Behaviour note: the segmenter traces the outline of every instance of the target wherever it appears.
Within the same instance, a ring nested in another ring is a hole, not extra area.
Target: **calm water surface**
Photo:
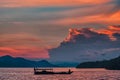
[[[72,68],[70,69],[74,71],[75,72],[70,75],[34,75],[33,73],[33,69],[31,68],[0,68],[0,80],[120,80],[120,71],[115,70],[115,71],[110,70],[98,69],[78,69]],[[53,70],[58,71],[66,71],[70,68],[56,68]]]

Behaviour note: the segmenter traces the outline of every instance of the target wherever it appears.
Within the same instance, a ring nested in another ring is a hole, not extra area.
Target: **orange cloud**
[[[70,5],[75,5],[90,4],[100,4],[105,3],[110,1],[112,0],[83,0],[85,1],[81,0],[2,0],[4,1],[0,1],[1,7],[26,7],[41,6],[54,6],[58,5],[56,6],[60,5],[58,6],[65,5],[63,6]]]
[[[8,5],[8,8],[11,4],[11,6],[16,7],[37,7],[35,8],[17,8],[19,9],[17,11],[14,7],[13,10],[14,11],[7,14],[6,13],[8,12],[4,11],[6,12],[2,12],[6,14],[2,15],[2,18],[5,18],[7,22],[10,22],[15,21],[14,24],[18,25],[23,24],[22,26],[26,25],[26,24],[36,24],[38,23],[42,25],[45,24],[55,24],[59,25],[74,24],[85,24],[94,23],[105,24],[110,25],[119,24],[120,20],[119,17],[120,17],[119,13],[120,14],[119,8],[116,9],[118,10],[113,10],[116,6],[118,4],[114,3],[117,1],[109,0],[64,0],[66,1],[60,0],[56,0],[58,1],[52,0],[43,0],[45,1],[37,0],[2,0],[4,1],[0,1],[1,5],[1,6]],[[13,24],[11,23],[10,23],[8,24]],[[27,23],[25,24],[23,23]],[[20,9],[20,12],[19,10]]]
[[[70,18],[71,17],[67,18],[61,19],[54,21],[54,23],[59,24],[84,24],[93,23],[97,23],[111,25],[115,25],[120,23],[120,14],[119,16],[120,12],[119,10],[118,12],[114,13],[113,14],[108,16],[108,14],[100,14],[90,15],[78,17]]]
[[[10,55],[15,57],[19,57],[30,58],[36,58],[34,59],[39,58],[37,59],[42,58],[49,58],[48,52],[47,49],[43,48],[32,48],[34,47],[30,48],[30,47],[25,48],[23,47],[18,49],[7,47],[0,47],[0,56],[6,55]]]
[[[1,34],[0,37],[1,38],[0,41],[1,45],[6,46],[13,47],[14,45],[14,47],[23,45],[27,45],[32,46],[30,45],[34,46],[33,45],[39,46],[41,46],[45,45],[44,41],[39,38],[40,37],[32,34],[22,33],[17,33],[15,34]],[[42,45],[40,45],[40,44],[41,44]]]
[[[109,26],[109,29],[112,30],[116,31],[120,31],[120,26]]]
[[[64,41],[67,42],[71,41],[74,42],[76,41],[74,41],[76,36],[78,35],[82,35],[86,37],[86,38],[90,38],[95,36],[98,35],[98,36],[101,35],[106,35],[112,40],[117,40],[117,38],[113,36],[116,32],[117,33],[120,34],[120,26],[119,25],[117,26],[110,26],[106,28],[108,29],[99,29],[97,30],[92,28],[88,28],[74,29],[69,29],[69,33],[67,37]]]
[[[106,29],[100,29],[99,32],[106,34],[112,35],[112,34],[116,33],[120,33],[120,26],[118,25],[116,26],[115,24],[114,26],[110,26]]]
[[[16,57],[32,58],[49,58],[48,50],[46,49],[48,49],[44,42],[37,36],[25,33],[17,33],[15,34],[0,34],[0,39],[1,37],[0,41],[1,45],[0,43],[0,56],[6,55],[10,55]]]
[[[99,29],[97,32],[99,33],[106,34],[111,38],[109,39],[116,40],[116,39],[113,35],[116,33],[120,34],[120,26],[118,25],[116,26],[108,26],[107,29]]]

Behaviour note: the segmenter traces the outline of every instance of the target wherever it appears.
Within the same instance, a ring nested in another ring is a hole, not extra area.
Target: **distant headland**
[[[105,68],[111,70],[120,70],[120,55],[119,57],[109,60],[100,61],[92,62],[85,62],[80,64],[75,68]]]

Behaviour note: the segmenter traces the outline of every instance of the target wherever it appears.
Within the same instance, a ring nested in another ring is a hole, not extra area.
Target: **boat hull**
[[[49,72],[43,73],[45,72],[36,72],[33,74],[38,75],[43,75],[56,74],[72,74],[72,72]]]

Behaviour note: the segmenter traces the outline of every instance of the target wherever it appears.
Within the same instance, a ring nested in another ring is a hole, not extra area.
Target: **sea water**
[[[46,75],[34,75],[34,73],[33,68],[0,68],[0,80],[120,80],[120,71],[118,70],[113,70],[97,69],[83,69],[67,68],[54,68],[54,71],[68,71],[68,69],[72,69],[70,70],[75,71],[73,73],[69,75],[63,74]]]

